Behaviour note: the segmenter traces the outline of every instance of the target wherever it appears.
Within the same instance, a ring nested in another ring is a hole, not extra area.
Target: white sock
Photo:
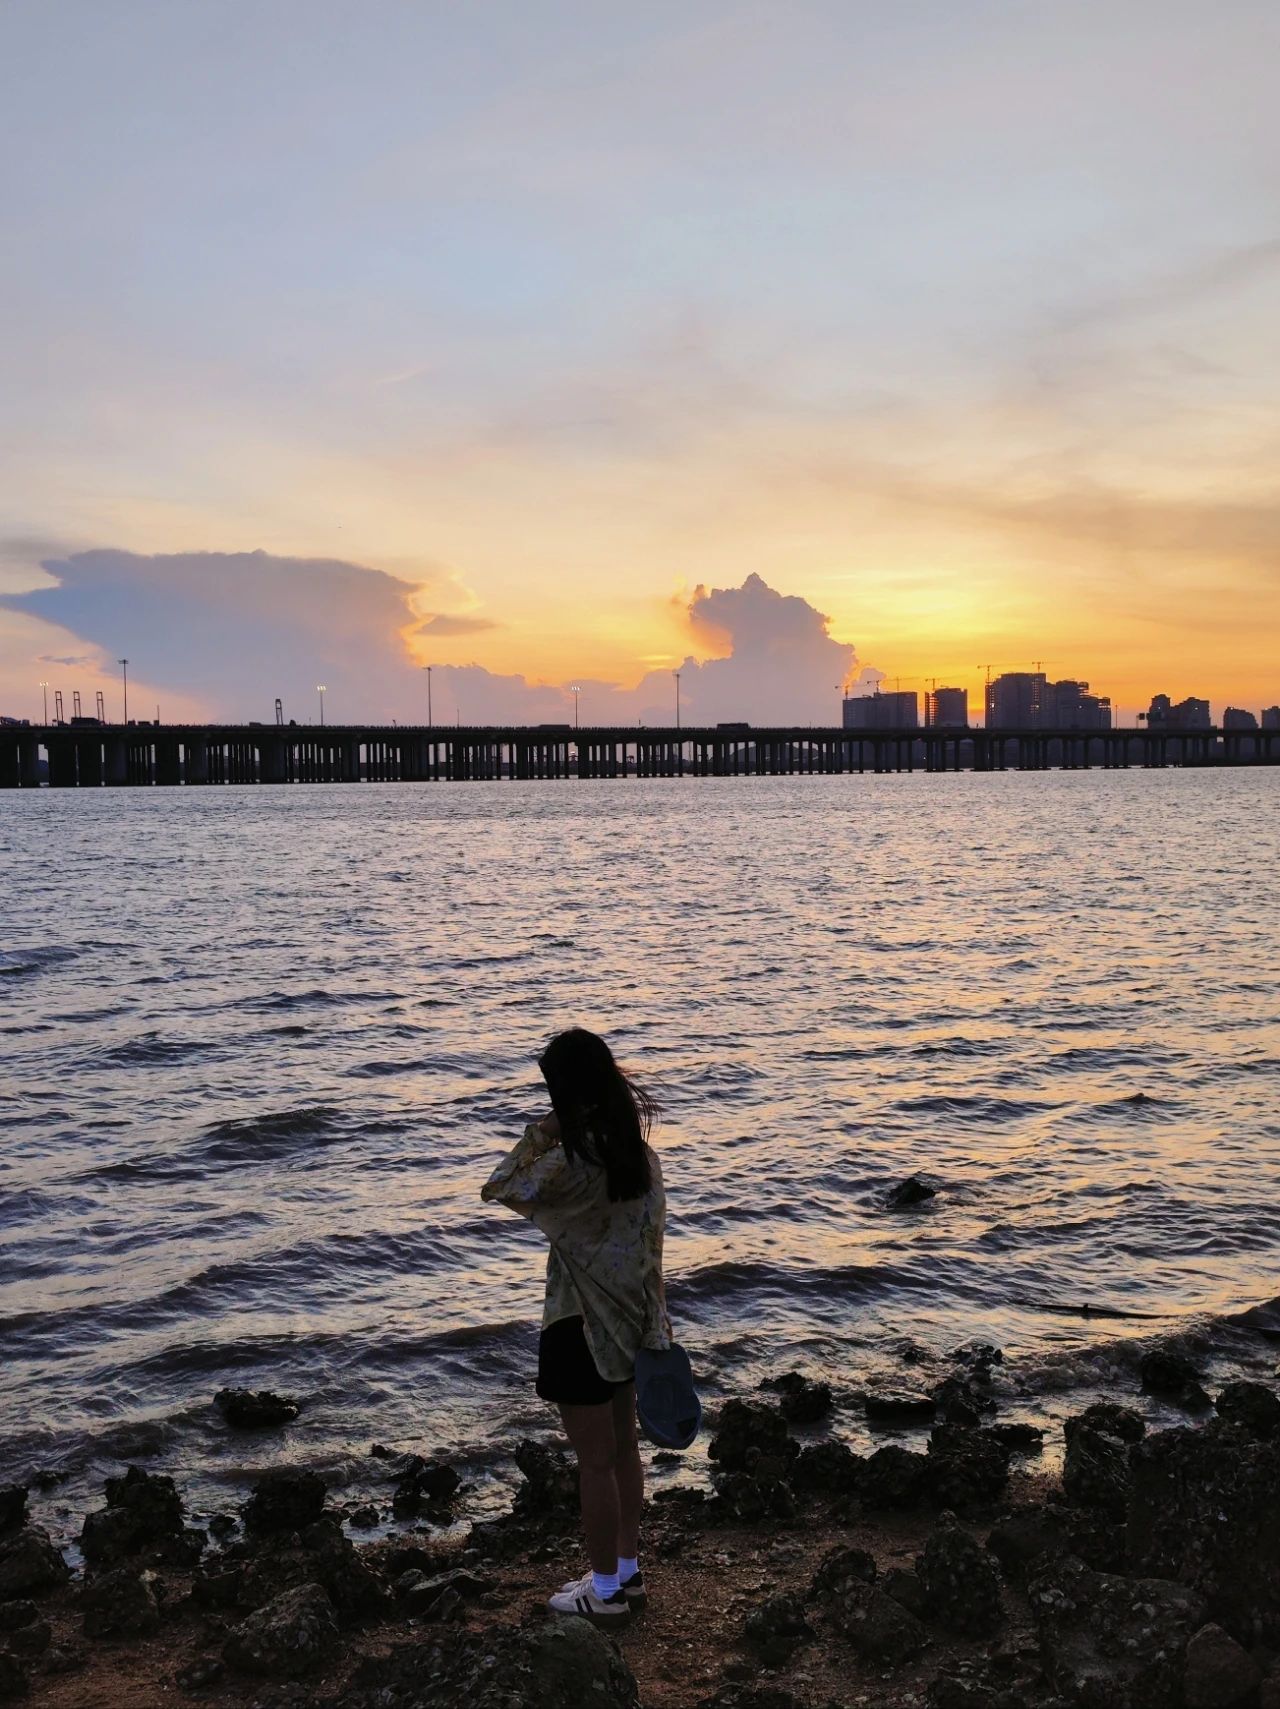
[[[592,1570],[592,1588],[595,1595],[601,1599],[606,1599],[618,1592],[620,1588],[618,1571],[608,1574],[603,1574]]]
[[[639,1569],[638,1558],[627,1558],[619,1557],[617,1571],[620,1582],[624,1582],[635,1576]]]

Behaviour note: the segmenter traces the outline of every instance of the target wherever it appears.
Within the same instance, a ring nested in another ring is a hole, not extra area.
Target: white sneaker
[[[638,1612],[644,1609],[647,1603],[647,1593],[643,1578],[642,1570],[638,1569],[630,1579],[620,1581],[620,1586],[633,1612]],[[559,1594],[567,1596],[577,1594],[581,1587],[581,1581],[570,1581],[561,1587]],[[589,1571],[586,1579],[591,1580],[592,1576]]]
[[[618,1628],[627,1624],[631,1615],[631,1608],[626,1593],[620,1589],[607,1598],[601,1598],[594,1592],[592,1575],[589,1571],[579,1580],[566,1586],[548,1599],[548,1605],[555,1613],[582,1616],[599,1627]]]

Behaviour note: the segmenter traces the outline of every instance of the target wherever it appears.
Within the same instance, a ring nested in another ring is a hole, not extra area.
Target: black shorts
[[[616,1391],[627,1385],[606,1381],[598,1372],[585,1337],[582,1316],[575,1316],[558,1320],[540,1332],[536,1392],[541,1398],[562,1405],[594,1405],[610,1403]]]

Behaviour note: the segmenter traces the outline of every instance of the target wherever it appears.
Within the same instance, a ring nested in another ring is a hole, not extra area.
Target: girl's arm
[[[558,1136],[558,1123],[554,1134],[547,1132],[545,1124],[528,1124],[521,1139],[498,1165],[480,1192],[483,1201],[502,1203],[533,1220],[538,1207],[556,1199],[565,1185],[567,1161]]]

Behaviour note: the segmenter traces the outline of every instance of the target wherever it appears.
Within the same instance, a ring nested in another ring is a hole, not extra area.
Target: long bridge
[[[0,788],[182,785],[533,780],[913,772],[1238,766],[1280,764],[1280,730],[1126,728],[1113,730],[1047,729],[859,729],[730,725],[661,728],[542,726],[209,725],[105,724],[87,720],[77,724],[0,724]]]

